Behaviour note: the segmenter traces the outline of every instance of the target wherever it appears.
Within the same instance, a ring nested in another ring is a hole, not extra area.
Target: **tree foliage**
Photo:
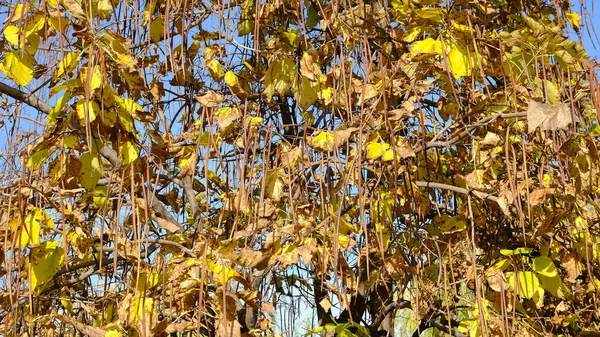
[[[596,64],[581,45],[585,6],[573,7],[569,0],[417,0],[191,1],[50,0],[3,3],[4,27],[1,41],[4,151],[0,195],[0,224],[2,232],[0,319],[3,336],[292,336],[310,334],[325,336],[385,336],[447,334],[454,336],[569,336],[599,329],[600,261],[600,177],[599,138],[600,94]]]

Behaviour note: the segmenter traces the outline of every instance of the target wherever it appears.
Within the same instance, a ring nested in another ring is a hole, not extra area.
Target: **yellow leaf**
[[[443,9],[441,8],[423,8],[415,11],[417,15],[421,18],[430,20],[436,22],[440,22],[442,21],[442,17]]]
[[[506,273],[508,282],[512,289],[516,289],[517,293],[524,298],[530,299],[537,293],[540,286],[540,282],[536,275],[532,272],[526,271],[519,271],[516,278],[514,272]],[[517,281],[518,283],[518,290],[517,287]]]
[[[34,69],[34,62],[33,58],[29,55],[25,53],[17,51],[13,51],[4,53],[4,61],[2,69],[6,76],[10,78],[21,86],[26,86],[33,79]]]
[[[97,5],[98,17],[102,19],[110,19],[113,9],[113,8],[112,4],[110,0],[99,0],[98,4]]]
[[[147,272],[142,272],[139,277],[139,281],[137,285],[137,290],[141,293],[151,289],[156,286],[161,282],[161,274],[154,272],[149,273]]]
[[[211,261],[208,261],[208,266],[211,271],[215,274],[216,278],[215,280],[221,284],[226,284],[230,279],[234,277],[239,276],[239,273],[234,269],[224,265],[215,265],[215,263]]]
[[[421,34],[423,30],[423,26],[415,26],[408,30],[403,34],[402,39],[404,42],[411,43]]]
[[[44,28],[46,21],[45,17],[41,15],[37,14],[32,19],[28,21],[25,27],[25,37],[29,37],[33,34],[37,33],[42,29]]]
[[[460,220],[455,216],[456,217],[451,217],[446,220],[442,226],[442,232],[446,234],[448,234],[460,232],[465,230],[466,228],[466,221],[464,220]]]
[[[88,79],[88,69],[90,68],[85,67],[81,69],[81,80],[83,84],[87,87],[89,84],[89,90],[93,91],[101,87],[103,81],[103,77],[101,73],[100,69],[101,68],[97,65],[92,68],[92,75],[91,79]]]
[[[84,100],[79,100],[75,105],[76,111],[81,125],[86,125],[86,116],[89,116],[89,123],[93,122],[96,118],[100,110],[99,104],[94,101],[87,102]],[[87,111],[86,109],[87,106]]]
[[[54,227],[54,223],[50,216],[44,211],[38,208],[33,207],[33,208],[29,210],[27,214],[23,220],[18,216],[12,219],[9,223],[9,227],[15,232],[18,237],[15,246],[19,248],[24,248],[30,245],[36,245],[40,244],[40,233],[42,224],[52,228]]]
[[[314,136],[309,140],[309,145],[315,149],[323,151],[328,152],[333,150],[335,146],[335,139],[334,134],[328,131],[320,131]]]
[[[64,249],[57,246],[58,240],[46,241],[40,246],[33,249],[28,259],[31,266],[30,283],[30,290],[39,292],[42,288],[40,286],[45,285],[59,269],[60,269],[64,262]]]
[[[100,161],[97,154],[93,154],[89,152],[87,152],[80,157],[80,161],[82,165],[80,170],[81,184],[83,187],[89,190],[93,190],[95,188],[96,184],[102,175],[102,170],[100,166]]]
[[[224,76],[224,81],[231,87],[239,87],[240,85],[239,79],[235,73],[231,71],[228,71]]]
[[[106,186],[95,186],[92,195],[93,202],[95,206],[101,209],[103,208],[106,200],[106,196],[108,191],[108,187]]]
[[[35,170],[39,169],[42,165],[44,165],[46,160],[50,155],[51,154],[49,150],[45,149],[36,152],[31,155],[28,159],[26,163],[26,167],[31,168]]]
[[[459,31],[467,33],[471,30],[469,26],[457,23],[458,22],[453,21],[452,23],[454,28]]]
[[[497,262],[489,268],[488,269],[486,272],[486,273],[491,272],[496,270],[500,270],[503,271],[511,265],[511,260],[506,258]]]
[[[33,34],[28,37],[27,37],[25,45],[23,47],[28,54],[30,55],[34,55],[37,51],[40,43],[40,39],[39,35],[35,34]]]
[[[578,29],[580,28],[580,24],[581,16],[579,13],[573,12],[566,12],[565,15],[567,19],[571,24],[574,28]]]
[[[139,151],[136,145],[130,141],[124,141],[120,143],[119,148],[119,157],[123,165],[128,165],[134,162],[139,156]]]
[[[522,255],[530,254],[533,250],[533,248],[521,247],[520,247],[513,250],[503,249],[500,250],[500,253],[505,256]]]
[[[539,256],[533,259],[533,263],[530,268],[537,273],[549,277],[553,277],[557,275],[556,267],[550,258],[546,256]]]
[[[224,75],[224,72],[222,67],[219,61],[215,59],[212,59],[206,63],[206,65],[208,69],[210,74],[213,78],[213,79],[217,80],[221,79]]]
[[[318,93],[315,87],[320,85],[312,82],[311,80],[304,76],[302,76],[300,85],[300,89],[296,94],[299,106],[305,110],[311,106],[319,97]]]
[[[190,175],[195,172],[196,166],[195,168],[196,161],[198,156],[196,150],[195,152],[195,147],[189,146],[184,146],[181,157],[179,159],[177,164],[181,171],[183,175]],[[210,140],[206,137],[206,143]],[[210,144],[205,144],[207,146]]]
[[[71,52],[66,55],[62,60],[58,62],[58,66],[57,70],[53,74],[52,78],[54,82],[58,82],[61,78],[63,76],[71,72],[77,65],[80,59],[80,54],[76,52]]]
[[[134,324],[141,320],[142,321],[149,322],[154,314],[155,314],[155,310],[154,299],[147,297],[137,297],[130,307],[130,321]]]
[[[285,94],[294,83],[297,75],[297,67],[294,61],[289,58],[282,58],[270,64],[265,77],[265,93],[269,101],[275,93],[281,94],[281,95]]]
[[[234,72],[230,71],[229,71],[225,74],[224,79],[227,84],[228,84],[231,89],[233,93],[243,98],[247,94],[245,90],[242,87],[238,77]]]
[[[228,107],[224,107],[216,110],[214,114],[217,123],[222,131],[224,132],[231,131],[227,129],[237,120],[242,117],[237,108]]]
[[[28,3],[28,8],[26,8],[24,4],[19,3],[15,5],[13,12],[12,10],[12,15],[10,19],[10,23],[14,23],[22,21],[22,19],[26,17],[29,12],[29,9],[32,7],[33,3]]]
[[[108,330],[104,336],[105,337],[122,337],[122,335],[119,331],[115,330]]]
[[[156,42],[160,41],[163,39],[164,35],[164,20],[163,16],[160,16],[151,22],[150,27],[150,35],[151,41]]]
[[[367,144],[367,157],[370,159],[375,159],[383,156],[386,152],[389,149],[390,145],[386,143],[374,142],[370,142],[368,143]]]
[[[325,105],[330,105],[333,99],[333,88],[329,87],[327,87],[325,88],[320,90],[319,94],[319,98],[323,100]]]
[[[282,33],[287,39],[292,47],[297,48],[299,44],[300,40],[300,36],[298,35],[298,31],[294,30],[295,29],[288,28],[288,30],[287,31]]]
[[[470,76],[472,67],[475,65],[474,62],[473,55],[471,55],[471,60],[469,60],[468,54],[467,50],[461,47],[456,46],[448,53],[448,60],[450,69],[452,72],[455,79],[458,79],[464,76]]]
[[[20,32],[19,28],[13,25],[9,25],[11,26],[7,26],[4,30],[4,34],[5,40],[15,46],[19,46],[20,45],[19,41],[20,37]]]
[[[413,56],[421,54],[426,54],[430,55],[441,54],[442,52],[442,46],[440,41],[430,38],[420,41],[414,42],[411,46],[410,51],[411,49],[411,55]]]

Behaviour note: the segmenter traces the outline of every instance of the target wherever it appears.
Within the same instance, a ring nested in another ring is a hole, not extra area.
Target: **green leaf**
[[[95,187],[98,181],[102,176],[102,170],[100,165],[100,161],[97,154],[94,154],[90,152],[87,152],[80,157],[80,161],[82,165],[80,171],[81,185],[88,190],[93,190]]]
[[[45,241],[42,245],[33,249],[28,259],[31,266],[30,283],[30,290],[38,292],[42,289],[41,286],[46,284],[62,266],[64,262],[64,249],[58,246],[59,240]]]
[[[539,256],[541,257],[536,257],[533,261],[532,265],[532,269],[539,274],[549,277],[553,277],[558,275],[556,268],[553,262],[549,257],[545,256]]]

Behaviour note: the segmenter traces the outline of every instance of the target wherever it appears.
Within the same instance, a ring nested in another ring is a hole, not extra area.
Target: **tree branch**
[[[33,94],[28,94],[18,89],[9,86],[4,83],[0,83],[0,92],[9,96],[16,100],[24,103],[32,107],[45,114],[49,114],[53,109],[50,105],[43,101],[37,96]]]
[[[467,195],[472,194],[475,196],[484,200],[489,200],[498,203],[498,197],[484,192],[473,190],[468,190],[468,189],[446,184],[431,182],[422,181],[418,181],[414,184],[419,187],[441,189],[452,191],[458,193]]]

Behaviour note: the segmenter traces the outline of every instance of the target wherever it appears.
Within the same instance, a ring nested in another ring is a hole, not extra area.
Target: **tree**
[[[575,37],[581,40],[583,4],[576,9],[566,0],[441,1],[437,0],[173,1],[55,0],[3,3],[2,78],[4,147],[0,202],[2,235],[0,319],[3,336],[300,336],[395,336],[399,335],[506,336],[589,335],[599,329],[600,261],[600,177],[599,138],[600,94],[596,65]]]

